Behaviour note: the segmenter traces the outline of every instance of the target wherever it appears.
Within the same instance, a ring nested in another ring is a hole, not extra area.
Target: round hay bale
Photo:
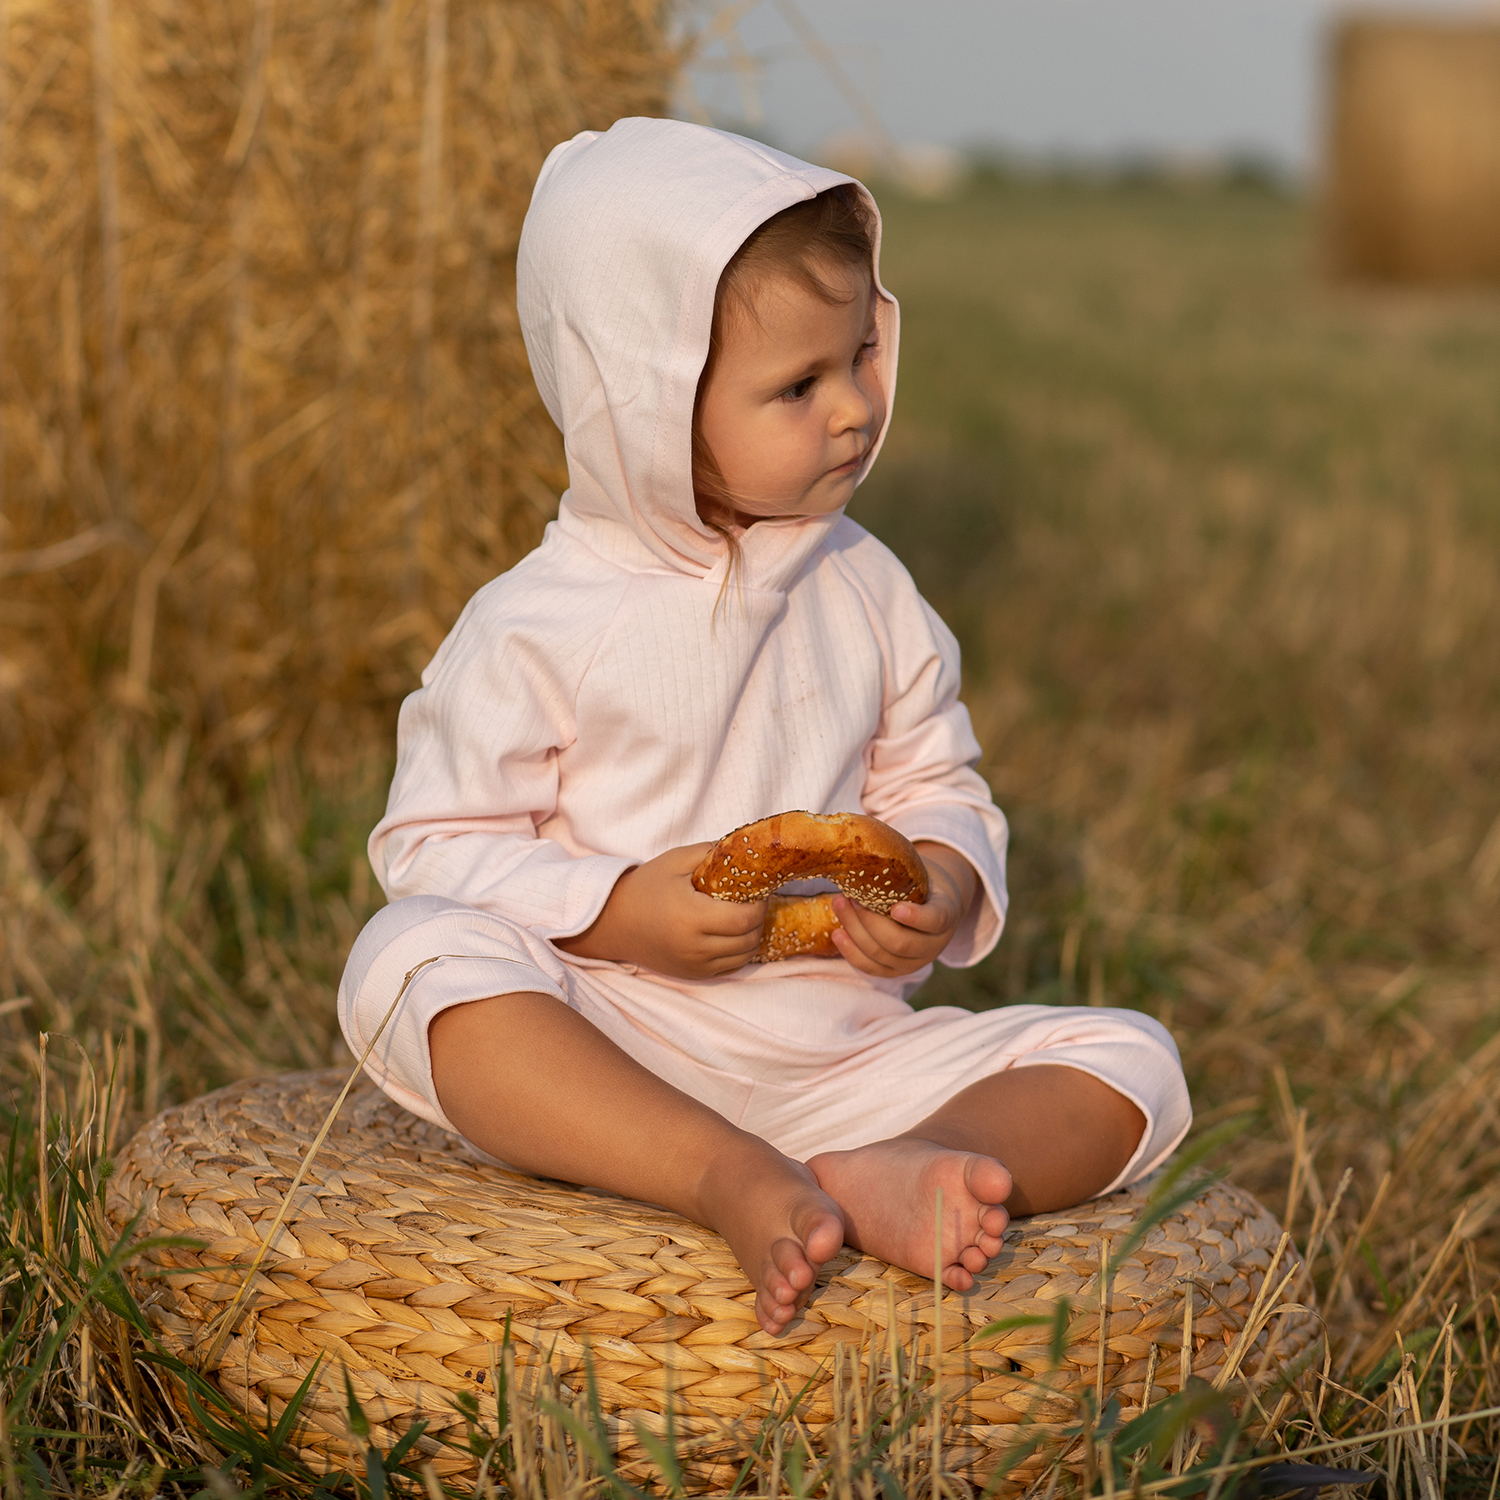
[[[1338,24],[1332,46],[1325,226],[1332,269],[1341,275],[1419,283],[1500,282],[1500,22],[1491,16],[1347,16]]]
[[[585,1390],[587,1364],[622,1459],[646,1471],[635,1425],[660,1433],[671,1402],[676,1432],[694,1451],[688,1479],[696,1490],[723,1484],[725,1463],[772,1408],[806,1386],[797,1413],[814,1440],[847,1404],[841,1386],[854,1360],[890,1356],[925,1390],[940,1339],[945,1468],[983,1476],[1029,1417],[1054,1432],[1078,1415],[1077,1395],[1101,1383],[1131,1416],[1148,1396],[1178,1390],[1185,1374],[1273,1379],[1313,1345],[1318,1320],[1303,1306],[1284,1303],[1269,1320],[1251,1316],[1281,1238],[1275,1219],[1243,1190],[1219,1183],[1161,1221],[1113,1271],[1101,1300],[1099,1270],[1148,1204],[1148,1183],[1066,1212],[1019,1220],[971,1293],[947,1292],[935,1308],[932,1282],[847,1249],[827,1265],[803,1315],[778,1339],[757,1329],[750,1287],[720,1236],[664,1210],[482,1164],[454,1137],[410,1115],[362,1080],[313,1158],[271,1248],[265,1246],[295,1178],[344,1081],[334,1071],[293,1074],[235,1085],[158,1116],[125,1147],[108,1208],[117,1228],[139,1213],[141,1232],[199,1236],[201,1248],[155,1247],[130,1272],[145,1315],[166,1346],[203,1370],[256,1421],[279,1412],[321,1355],[297,1442],[305,1459],[325,1469],[363,1461],[346,1425],[345,1369],[372,1424],[372,1441],[387,1450],[418,1417],[429,1424],[417,1447],[446,1478],[473,1472],[463,1422],[454,1397],[475,1397],[482,1420],[495,1424],[495,1385],[506,1327],[520,1384],[550,1363],[566,1393]],[[1052,1366],[1050,1328],[1031,1323],[985,1333],[998,1320],[1054,1315],[1064,1298],[1062,1364]],[[223,1317],[265,1251],[230,1335],[218,1336]],[[1287,1249],[1274,1274],[1302,1279],[1295,1252]],[[1191,1351],[1181,1355],[1190,1292]],[[1012,1477],[1027,1478],[1045,1461],[1040,1454]]]
[[[534,181],[549,149],[581,130],[668,111],[685,37],[668,0],[391,0],[334,6],[314,0],[7,1],[0,9],[0,583],[12,607],[0,615],[0,644],[17,706],[0,718],[0,792],[27,786],[61,754],[71,757],[104,687],[139,708],[168,693],[213,756],[272,737],[343,757],[357,709],[384,723],[473,590],[534,547],[566,481],[561,442],[532,383],[513,298],[516,245]]]

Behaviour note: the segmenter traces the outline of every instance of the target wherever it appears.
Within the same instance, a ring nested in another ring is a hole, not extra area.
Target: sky
[[[1300,175],[1316,169],[1319,154],[1326,36],[1341,7],[1337,0],[740,0],[738,5],[704,0],[699,14],[738,13],[737,34],[757,73],[748,111],[739,75],[722,67],[728,56],[722,43],[707,52],[722,65],[691,70],[693,88],[715,123],[731,128],[760,109],[764,117],[755,132],[796,153],[810,152],[831,135],[860,126],[859,116],[801,42],[782,8],[790,4],[831,52],[900,146],[996,147],[1031,156],[1114,158],[1148,155],[1185,160],[1250,155]],[[1479,10],[1459,0],[1404,0],[1403,11]]]

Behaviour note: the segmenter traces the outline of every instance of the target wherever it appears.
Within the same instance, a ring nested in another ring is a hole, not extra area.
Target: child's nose
[[[851,377],[846,377],[840,388],[831,426],[834,434],[870,426],[874,417],[874,404],[859,383]]]

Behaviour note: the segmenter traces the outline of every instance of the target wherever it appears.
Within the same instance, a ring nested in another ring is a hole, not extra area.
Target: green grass
[[[903,301],[902,377],[892,438],[853,512],[895,547],[960,637],[985,770],[1013,823],[1012,916],[998,952],[972,972],[938,971],[921,1001],[981,1006],[1020,1000],[1133,1004],[1167,1019],[1180,1041],[1203,1128],[1244,1120],[1226,1163],[1304,1238],[1318,1217],[1323,1249],[1312,1267],[1331,1335],[1330,1386],[1260,1439],[1269,1449],[1331,1439],[1403,1493],[1487,1494],[1500,1427],[1500,1378],[1500,711],[1500,296],[1329,287],[1318,275],[1314,217],[1304,203],[1260,189],[984,181],[953,203],[887,202],[886,281]],[[0,808],[0,1050],[11,1144],[0,1267],[0,1375],[8,1428],[0,1437],[6,1495],[84,1492],[194,1490],[201,1451],[109,1354],[105,1319],[86,1359],[76,1335],[115,1284],[107,1244],[86,1238],[99,1162],[146,1113],[238,1075],[340,1059],[330,987],[374,899],[362,844],[381,803],[388,751],[333,767],[283,749],[232,762],[107,702],[102,681],[87,772],[45,779]],[[36,1169],[37,1035],[51,1030],[51,1217],[45,1236]],[[251,1444],[233,1473],[246,1488],[308,1494],[315,1481]],[[555,1422],[551,1441],[573,1449],[547,1494],[592,1492],[613,1483]],[[1462,1456],[1434,1436],[1376,1436],[1411,1411],[1446,1414]],[[828,1494],[864,1492],[824,1474]]]

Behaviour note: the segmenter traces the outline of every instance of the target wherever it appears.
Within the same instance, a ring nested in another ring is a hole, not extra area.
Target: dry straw
[[[1332,264],[1342,274],[1418,282],[1500,281],[1500,20],[1481,18],[1357,18],[1343,21],[1334,42],[1327,198],[1327,227]]]
[[[1265,1388],[1297,1373],[1320,1340],[1318,1319],[1294,1298],[1307,1293],[1302,1264],[1270,1214],[1240,1189],[1218,1184],[1165,1218],[1133,1251],[1123,1244],[1148,1203],[1144,1186],[1068,1212],[1021,1221],[972,1293],[934,1296],[932,1283],[848,1250],[836,1259],[804,1314],[778,1339],[758,1331],[752,1291],[720,1237],[664,1211],[481,1165],[450,1136],[403,1111],[365,1082],[351,1096],[308,1162],[345,1075],[322,1071],[241,1084],[160,1115],[124,1149],[109,1211],[119,1225],[141,1211],[143,1230],[198,1237],[202,1247],[153,1249],[134,1277],[148,1319],[170,1348],[215,1372],[222,1389],[256,1420],[280,1410],[321,1360],[299,1445],[314,1465],[346,1465],[358,1458],[346,1423],[345,1369],[386,1448],[417,1418],[429,1423],[422,1444],[440,1474],[461,1477],[474,1461],[459,1438],[465,1421],[453,1398],[469,1394],[494,1421],[494,1374],[508,1332],[524,1387],[550,1369],[578,1393],[587,1361],[626,1463],[650,1468],[634,1426],[662,1435],[670,1404],[697,1488],[725,1484],[722,1464],[776,1403],[804,1387],[798,1418],[815,1438],[839,1418],[843,1374],[888,1342],[919,1379],[940,1371],[946,1421],[928,1423],[934,1471],[984,1475],[1017,1438],[1058,1431],[1077,1418],[1082,1393],[1117,1397],[1128,1416],[1196,1374],[1222,1386],[1247,1378]],[[1011,1476],[1033,1479],[1053,1456],[1044,1447]],[[236,1320],[227,1342],[218,1329],[227,1307]]]
[[[29,785],[52,754],[87,755],[82,726],[106,696],[130,711],[168,706],[218,755],[278,739],[345,751],[360,729],[359,707],[386,707],[474,588],[532,546],[562,482],[559,441],[531,386],[513,304],[514,251],[533,180],[547,149],[578,130],[664,109],[678,59],[665,0],[384,0],[334,7],[307,0],[231,0],[226,5],[6,0],[0,6],[0,522],[0,794]]]

